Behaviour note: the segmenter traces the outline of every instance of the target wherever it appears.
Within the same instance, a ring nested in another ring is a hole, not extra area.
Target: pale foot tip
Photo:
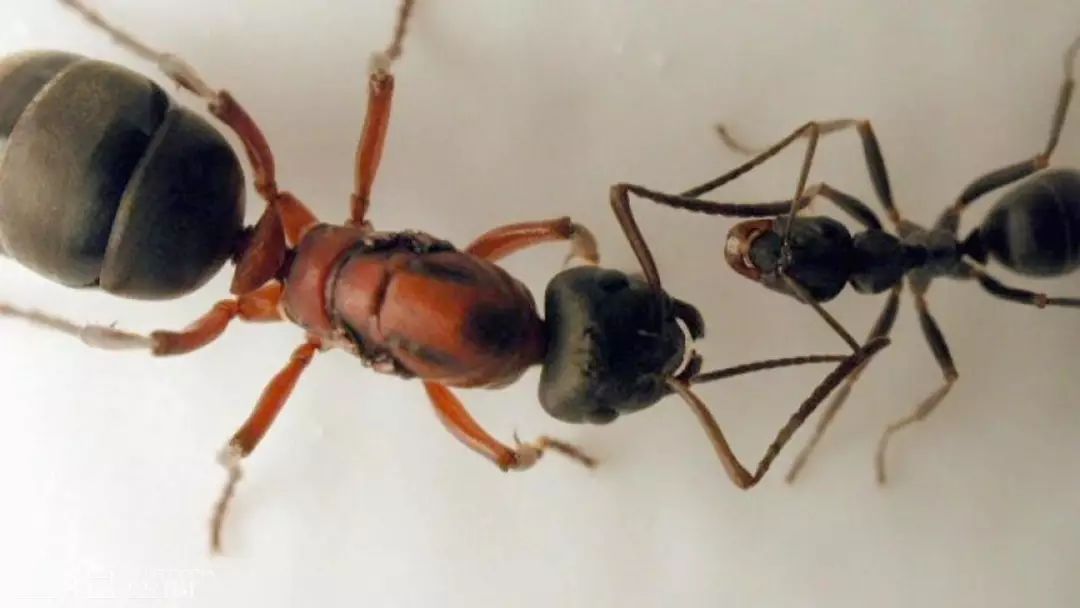
[[[381,80],[389,77],[391,64],[393,63],[393,59],[386,51],[379,51],[374,53],[370,56],[368,70],[370,75],[377,77]]]
[[[588,228],[581,224],[573,223],[570,236],[571,246],[571,250],[564,262],[564,267],[568,266],[572,260],[577,259],[586,265],[595,266],[599,264],[599,254],[597,241],[595,236]]]
[[[226,483],[217,502],[215,503],[211,520],[211,534],[210,547],[212,555],[220,555],[222,546],[221,535],[224,521],[230,501],[235,491],[235,487],[243,475],[241,464],[243,453],[240,447],[231,442],[217,454],[217,461],[227,470],[228,476]]]

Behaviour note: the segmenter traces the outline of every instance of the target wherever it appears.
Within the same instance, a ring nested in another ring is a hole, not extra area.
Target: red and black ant
[[[138,334],[95,325],[80,325],[42,313],[0,304],[0,312],[70,334],[97,348],[148,350],[157,356],[186,354],[212,343],[236,319],[252,322],[290,321],[304,329],[305,339],[266,387],[253,411],[220,452],[229,477],[212,519],[212,547],[220,548],[223,517],[241,474],[241,461],[255,450],[317,352],[342,348],[376,371],[422,381],[438,416],[456,438],[504,470],[527,470],[549,449],[591,467],[595,461],[573,445],[547,436],[510,446],[492,437],[471,416],[449,388],[501,388],[515,381],[531,366],[541,364],[540,400],[546,411],[562,421],[602,423],[649,406],[675,391],[688,401],[713,436],[720,430],[689,386],[758,370],[808,363],[838,363],[780,433],[753,476],[746,472],[726,447],[720,453],[729,472],[742,488],[756,483],[806,414],[848,375],[888,342],[876,339],[852,355],[813,355],[758,362],[701,374],[701,359],[687,344],[703,335],[705,323],[697,309],[636,276],[594,266],[599,257],[592,233],[567,217],[502,226],[483,234],[463,249],[421,231],[376,231],[368,217],[372,188],[386,137],[395,82],[389,68],[400,55],[413,0],[402,1],[392,42],[371,64],[367,112],[357,153],[350,219],[343,226],[320,222],[297,197],[278,188],[271,149],[256,123],[229,92],[213,88],[185,61],[147,46],[77,0],[61,0],[124,47],[154,64],[178,85],[208,102],[209,111],[240,139],[266,208],[254,228],[242,227],[244,184],[240,163],[221,133],[194,113],[179,106],[147,78],[117,66],[61,52],[29,52],[0,62],[0,133],[6,142],[0,156],[0,249],[16,261],[57,282],[74,287],[96,287],[124,297],[158,299],[183,296],[206,283],[230,258],[236,265],[228,297],[184,330]],[[570,242],[571,252],[591,265],[564,270],[550,281],[545,298],[546,320],[541,319],[530,291],[495,263],[524,248],[557,241]]]

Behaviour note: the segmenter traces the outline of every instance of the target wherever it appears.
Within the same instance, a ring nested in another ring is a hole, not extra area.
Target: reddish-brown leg
[[[274,158],[266,138],[254,120],[228,91],[214,89],[205,82],[196,70],[179,57],[156,50],[105,20],[101,14],[85,5],[81,0],[60,0],[66,5],[78,12],[93,25],[111,35],[117,43],[137,55],[152,62],[177,84],[207,101],[209,111],[233,131],[241,141],[253,171],[255,188],[269,205],[263,216],[276,214],[280,218],[269,223],[279,222],[289,245],[297,243],[305,231],[319,222],[313,213],[294,196],[277,188]],[[272,278],[272,271],[262,277],[253,275],[252,267],[262,269],[263,265],[254,265],[246,261],[246,250],[238,263],[241,268],[247,267],[248,276],[234,288],[255,284],[256,288]],[[265,250],[276,246],[273,239],[257,233],[247,249],[258,249],[265,256]],[[265,241],[257,242],[261,237]]]
[[[282,320],[279,305],[282,294],[282,286],[276,282],[272,282],[253,292],[241,295],[234,299],[222,300],[215,304],[209,312],[181,331],[156,331],[149,334],[153,344],[152,352],[156,355],[174,355],[187,353],[207,345],[221,335],[232,320],[238,317],[248,322],[267,322]]]
[[[236,432],[219,455],[219,460],[228,472],[228,479],[220,497],[215,505],[211,521],[211,548],[215,553],[220,551],[222,525],[231,499],[235,492],[235,488],[242,476],[241,461],[253,451],[268,430],[288,399],[302,373],[310,363],[321,346],[317,339],[312,338],[295,350],[286,366],[278,372],[265,388],[254,409],[242,426]]]
[[[578,257],[593,265],[599,262],[598,249],[595,238],[587,228],[572,221],[568,216],[556,219],[507,225],[496,228],[475,239],[465,250],[469,254],[494,262],[506,257],[523,249],[550,242],[570,241],[571,251],[567,259]]]
[[[388,71],[376,68],[369,77],[368,88],[369,93],[367,110],[361,136],[356,155],[356,165],[354,191],[351,198],[351,213],[350,224],[358,226],[365,224],[372,189],[382,155],[389,122],[394,86],[394,77]]]
[[[485,431],[471,416],[457,397],[445,386],[432,382],[424,382],[425,388],[438,416],[443,424],[458,440],[471,449],[492,461],[503,471],[528,469],[549,449],[559,452],[590,468],[595,466],[596,462],[573,445],[550,437],[543,436],[531,443],[521,443],[515,435],[516,448],[512,448],[498,441]]]
[[[415,4],[414,0],[401,0],[392,40],[384,51],[373,55],[368,84],[368,103],[360,140],[357,150],[354,189],[351,199],[350,225],[365,226],[371,192],[381,159],[389,123],[394,86],[394,79],[389,67],[402,53],[402,47],[408,21]]]
[[[186,353],[207,345],[219,336],[236,316],[250,322],[265,322],[281,320],[278,304],[281,297],[282,288],[277,282],[268,284],[256,291],[216,303],[209,312],[181,332],[156,331],[148,335],[138,334],[100,325],[82,325],[39,311],[22,309],[0,302],[0,315],[22,319],[33,324],[74,336],[90,346],[110,350],[150,350],[156,355],[173,355]]]

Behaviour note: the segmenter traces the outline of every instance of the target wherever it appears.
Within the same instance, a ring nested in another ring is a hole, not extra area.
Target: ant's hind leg
[[[973,274],[983,288],[988,292],[996,297],[1015,302],[1032,305],[1041,308],[1049,306],[1080,307],[1080,298],[1050,297],[1043,293],[1038,293],[1012,287],[1005,285],[983,271],[973,267],[969,267],[969,271]]]
[[[212,89],[195,69],[178,56],[157,50],[106,20],[100,13],[86,5],[83,0],[59,0],[78,13],[95,27],[107,33],[121,46],[138,56],[153,63],[179,86],[207,101],[210,112],[232,130],[242,143],[254,173],[255,188],[268,204],[268,213],[279,215],[282,228],[289,242],[295,244],[306,230],[317,223],[315,216],[300,200],[287,192],[280,192],[277,187],[274,157],[267,140],[255,121],[228,91]],[[271,277],[266,277],[265,281],[252,281],[256,288]]]
[[[991,191],[1016,182],[1048,166],[1050,158],[1059,141],[1075,85],[1074,72],[1077,54],[1080,53],[1080,36],[1070,44],[1065,53],[1063,63],[1064,73],[1051,123],[1050,132],[1044,150],[1031,158],[988,173],[974,180],[962,191],[955,203],[942,214],[937,223],[937,227],[949,229],[955,234],[958,229],[960,215],[970,204],[983,195]]]
[[[958,374],[944,337],[928,309],[923,293],[915,292],[915,301],[922,330],[944,375],[944,383],[919,404],[911,414],[893,422],[883,432],[880,438],[875,459],[875,466],[878,484],[886,483],[885,455],[889,442],[894,434],[910,425],[923,420],[932,413],[948,393],[957,379]]]
[[[70,335],[93,347],[108,350],[148,350],[157,356],[185,354],[207,345],[220,336],[236,317],[251,322],[270,322],[282,320],[278,306],[282,291],[280,284],[272,282],[257,290],[234,298],[219,301],[204,315],[181,331],[155,331],[147,335],[132,333],[106,326],[89,324],[81,325],[60,317],[34,310],[26,310],[0,302],[0,315],[21,319],[35,325]]]

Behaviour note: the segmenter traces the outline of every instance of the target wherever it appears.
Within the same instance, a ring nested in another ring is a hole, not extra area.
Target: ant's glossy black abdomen
[[[1019,273],[1032,276],[1058,276],[1067,274],[1080,267],[1080,171],[1069,169],[1056,169],[1038,174],[1009,192],[996,203],[977,232],[984,259],[987,253],[1003,265]]]

